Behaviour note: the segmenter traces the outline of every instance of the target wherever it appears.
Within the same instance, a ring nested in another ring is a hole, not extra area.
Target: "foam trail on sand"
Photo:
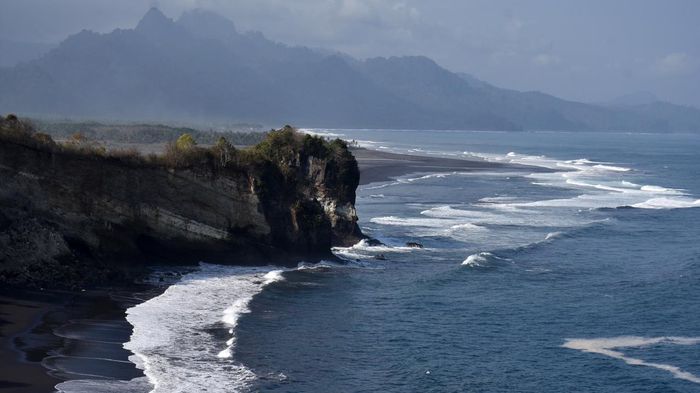
[[[683,370],[679,367],[667,364],[648,362],[638,358],[629,357],[616,349],[625,348],[644,347],[654,345],[668,344],[679,345],[695,345],[700,344],[700,337],[652,337],[652,338],[632,336],[621,336],[623,337],[587,339],[567,339],[562,346],[565,348],[578,350],[583,352],[600,354],[621,360],[630,365],[650,367],[669,372],[676,378],[686,380],[700,385],[700,377]]]
[[[151,385],[145,377],[132,379],[128,381],[95,379],[69,380],[56,385],[55,389],[60,393],[87,393],[85,392],[94,393],[140,393],[147,392],[151,389]]]

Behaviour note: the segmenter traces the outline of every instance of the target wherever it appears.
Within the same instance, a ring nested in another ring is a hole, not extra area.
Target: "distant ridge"
[[[0,110],[4,112],[100,118],[146,120],[229,121],[275,124],[290,123],[308,127],[517,130],[622,131],[700,131],[700,109],[656,101],[592,104],[569,101],[539,92],[522,92],[495,87],[470,75],[450,72],[426,57],[380,57],[360,61],[340,53],[285,45],[268,40],[260,33],[240,33],[233,22],[213,12],[201,10],[187,11],[176,22],[155,8],[150,8],[134,29],[119,29],[107,34],[84,31],[70,37],[41,58],[0,71]]]

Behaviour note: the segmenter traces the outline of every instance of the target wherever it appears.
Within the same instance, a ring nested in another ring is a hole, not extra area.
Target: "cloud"
[[[251,30],[262,31],[268,38],[287,43],[335,49],[360,57],[374,56],[380,54],[416,54],[421,51],[417,48],[425,40],[427,35],[439,34],[441,30],[423,20],[419,3],[413,4],[411,0],[239,0],[170,0],[169,5],[177,4],[180,9],[199,7],[216,11],[233,20],[242,31]],[[177,12],[173,10],[172,14],[177,18]]]
[[[551,54],[542,53],[534,55],[531,60],[534,65],[544,67],[550,66],[554,66],[560,64],[562,60],[559,56]]]
[[[677,53],[672,53],[657,59],[652,66],[652,70],[656,73],[663,76],[672,76],[685,75],[691,73],[696,69],[696,65],[694,59],[686,53],[676,52]]]
[[[512,39],[519,37],[523,29],[526,25],[525,21],[517,17],[512,15],[508,15],[505,24],[504,29],[507,36]]]

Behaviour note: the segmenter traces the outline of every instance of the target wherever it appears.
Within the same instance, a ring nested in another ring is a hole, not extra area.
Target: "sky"
[[[538,90],[567,99],[588,102],[605,102],[626,94],[649,92],[664,100],[700,108],[700,0],[336,0],[0,0],[0,40],[36,42],[57,42],[83,29],[106,33],[116,28],[132,28],[151,6],[157,6],[168,16],[177,19],[184,10],[199,8],[215,11],[233,20],[240,31],[261,31],[266,37],[282,43],[338,50],[359,58],[379,56],[426,55],[451,71],[468,73],[497,86],[526,91]]]

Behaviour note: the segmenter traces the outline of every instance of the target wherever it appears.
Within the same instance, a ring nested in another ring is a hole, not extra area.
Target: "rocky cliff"
[[[132,152],[107,152],[78,139],[66,144],[57,144],[13,116],[0,120],[0,281],[11,284],[51,287],[75,287],[129,277],[148,264],[183,264],[201,261],[236,264],[295,264],[299,261],[329,257],[331,245],[350,245],[361,238],[354,205],[359,173],[355,159],[342,141],[327,142],[319,138],[299,134],[289,127],[270,133],[266,140],[251,149],[239,150],[222,139],[215,147],[204,149],[191,144],[172,145],[164,155],[145,157]]]

